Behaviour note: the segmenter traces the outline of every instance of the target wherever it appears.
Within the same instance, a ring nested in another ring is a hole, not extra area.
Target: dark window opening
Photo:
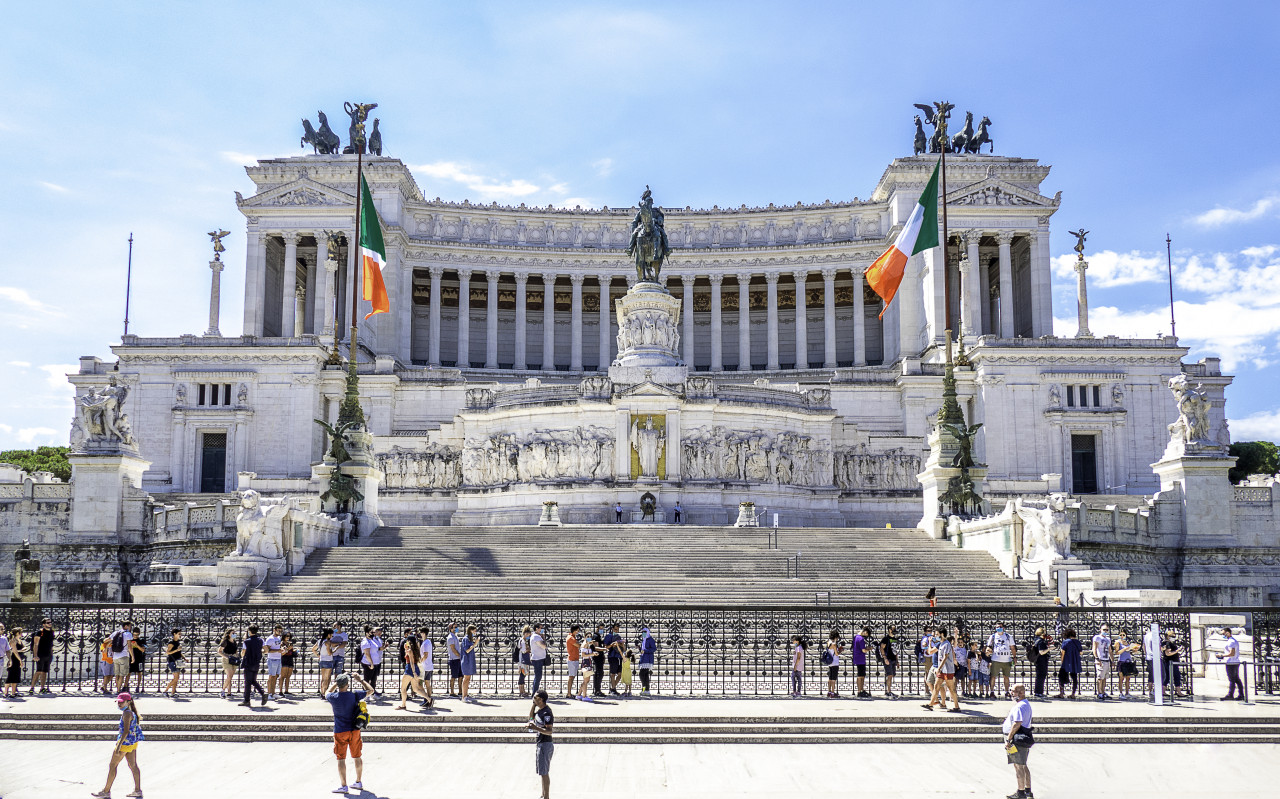
[[[1071,438],[1072,490],[1074,494],[1093,494],[1098,493],[1096,443],[1096,435],[1077,435],[1073,434]]]
[[[226,455],[227,437],[225,433],[201,433],[201,464],[200,493],[223,493],[225,489]]]

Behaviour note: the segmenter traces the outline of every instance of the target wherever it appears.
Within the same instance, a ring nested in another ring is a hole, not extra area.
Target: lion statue
[[[267,523],[271,515],[284,515],[272,512],[278,510],[275,506],[264,510],[261,495],[256,490],[248,489],[240,492],[240,510],[236,518],[237,531],[235,555],[261,557],[269,559],[277,559],[283,557],[280,541],[269,532]]]
[[[1070,521],[1066,511],[1067,494],[1055,492],[1048,495],[1046,499],[1033,502],[1020,498],[1015,502],[1015,511],[1024,523],[1024,560],[1035,561],[1046,559],[1052,561],[1070,557]]]

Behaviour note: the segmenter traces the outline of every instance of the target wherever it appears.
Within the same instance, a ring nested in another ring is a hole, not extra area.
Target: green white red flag
[[[371,302],[371,311],[363,317],[367,319],[375,314],[390,311],[389,300],[382,274],[386,262],[385,249],[379,218],[366,180],[361,175],[361,231],[359,245],[362,268],[362,299]]]
[[[868,283],[885,304],[879,316],[882,318],[890,303],[895,296],[904,274],[906,264],[910,256],[939,245],[938,214],[938,197],[939,165],[936,166],[922,194],[891,247],[874,262],[864,273]]]

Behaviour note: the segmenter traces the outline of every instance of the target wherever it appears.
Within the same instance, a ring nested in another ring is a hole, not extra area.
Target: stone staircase
[[[912,604],[921,601],[930,587],[937,587],[942,605],[1007,605],[1046,604],[1051,600],[1037,596],[1035,583],[1005,578],[989,554],[956,549],[915,529],[859,528],[784,528],[778,531],[776,548],[770,548],[768,529],[658,525],[576,525],[561,527],[391,527],[378,529],[366,544],[317,551],[298,574],[253,590],[247,598],[252,603],[305,603],[366,602],[447,605],[571,605],[596,604],[773,606],[825,604]],[[799,576],[795,576],[794,558],[799,551]],[[596,588],[583,585],[588,575]]]
[[[998,743],[1002,718],[973,710],[959,715],[944,714],[871,717],[790,717],[662,716],[576,717],[557,706],[556,742],[569,744],[824,743]],[[1172,718],[1108,715],[1100,717],[1042,721],[1035,726],[1038,742],[1077,743],[1280,743],[1280,718],[1197,716]],[[144,713],[146,741],[294,742],[331,743],[331,716],[274,714],[257,718],[253,713],[196,715]],[[524,730],[525,715],[412,714],[390,710],[384,705],[371,706],[371,726],[363,733],[367,742],[412,743],[528,743],[530,734]],[[113,741],[117,732],[118,714],[0,713],[0,740]]]

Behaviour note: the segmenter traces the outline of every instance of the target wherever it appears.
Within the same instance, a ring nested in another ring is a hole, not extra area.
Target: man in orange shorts
[[[333,793],[347,794],[351,788],[358,793],[362,791],[362,744],[361,731],[355,726],[359,702],[372,692],[372,687],[359,676],[343,673],[335,679],[335,690],[326,695],[334,713],[334,748],[341,784]],[[346,759],[349,753],[354,762],[356,781],[348,787],[346,776]],[[353,678],[365,689],[352,691],[349,684]]]

